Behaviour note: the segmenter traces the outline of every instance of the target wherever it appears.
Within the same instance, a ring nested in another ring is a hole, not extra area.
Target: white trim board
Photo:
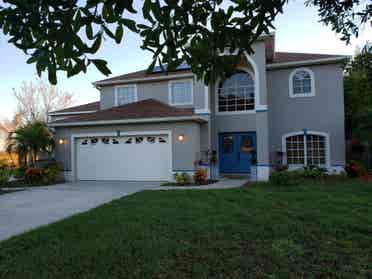
[[[142,123],[165,122],[189,121],[205,122],[207,122],[206,121],[198,116],[187,116],[183,117],[169,117],[151,118],[129,119],[112,120],[92,121],[71,122],[57,123],[49,123],[48,126],[51,127],[56,127],[79,126],[87,126],[104,125],[123,124]]]
[[[105,132],[103,133],[86,133],[72,134],[70,138],[70,146],[71,152],[70,150],[71,170],[71,177],[73,181],[77,181],[77,171],[76,160],[77,162],[76,153],[77,155],[76,148],[76,139],[80,138],[89,137],[116,137],[118,136],[117,132]],[[123,132],[119,131],[119,137],[130,136],[134,136],[138,135],[139,136],[144,135],[142,136],[151,135],[167,135],[168,137],[170,148],[170,166],[169,175],[170,173],[169,179],[172,179],[173,163],[173,147],[172,130],[158,130],[156,131],[142,131],[134,132],[136,131],[127,132]]]
[[[122,84],[126,84],[139,82],[154,81],[158,81],[174,79],[190,78],[194,78],[194,74],[190,72],[191,73],[183,74],[179,74],[167,75],[155,77],[148,77],[131,79],[127,79],[111,81],[108,81],[94,82],[93,85],[98,87],[101,86],[109,85]]]

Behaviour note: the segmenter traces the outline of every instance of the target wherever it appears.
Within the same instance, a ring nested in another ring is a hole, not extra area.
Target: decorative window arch
[[[312,131],[303,130],[298,132],[290,133],[283,135],[282,140],[282,149],[284,156],[284,164],[286,164],[293,168],[306,166],[309,165],[315,165],[328,168],[330,165],[330,151],[329,136],[327,133]]]
[[[223,81],[219,82],[218,87],[217,106],[218,112],[227,113],[231,113],[253,111],[255,110],[255,83],[254,76],[251,72],[247,71],[237,71],[233,74],[227,78]]]
[[[291,72],[289,79],[289,95],[291,98],[302,97],[308,97],[315,96],[315,85],[314,74],[312,70],[308,68],[298,68]]]

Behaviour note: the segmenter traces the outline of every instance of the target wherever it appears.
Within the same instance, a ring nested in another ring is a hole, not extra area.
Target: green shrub
[[[348,177],[353,178],[359,177],[363,176],[367,174],[367,172],[363,165],[360,163],[356,161],[351,161],[346,165],[345,170],[346,172]]]
[[[1,167],[0,170],[0,185],[1,187],[6,186],[6,185],[9,181],[11,176],[11,169],[7,167]]]
[[[310,165],[304,167],[302,172],[302,176],[305,178],[318,179],[325,177],[327,174],[327,169],[319,167],[319,166]]]
[[[42,180],[43,184],[51,184],[56,182],[60,171],[61,171],[61,167],[59,163],[55,162],[54,162],[47,164],[43,169],[42,176]]]
[[[299,182],[299,173],[296,171],[291,171],[286,170],[282,171],[275,171],[271,174],[270,178],[270,182],[271,182],[276,185],[297,185]]]
[[[13,173],[14,177],[17,179],[19,179],[24,178],[26,170],[28,169],[24,167],[18,167],[20,168],[16,168]]]
[[[190,175],[184,172],[182,173],[176,173],[175,176],[175,180],[177,185],[187,185],[191,183],[191,179]]]

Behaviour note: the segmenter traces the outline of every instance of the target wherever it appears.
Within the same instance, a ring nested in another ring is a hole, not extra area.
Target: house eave
[[[177,122],[192,121],[205,124],[206,120],[198,116],[185,116],[183,117],[169,117],[147,118],[126,119],[114,120],[91,121],[62,122],[58,123],[49,123],[48,126],[53,128],[58,127],[64,127],[85,126],[96,126],[109,125],[126,124],[149,123],[156,123],[156,122],[160,123],[167,122]]]
[[[154,77],[148,77],[131,79],[127,79],[107,81],[101,81],[95,82],[92,84],[96,87],[112,85],[125,84],[135,83],[140,82],[159,81],[167,80],[171,79],[186,78],[194,77],[194,74],[190,72],[191,73],[181,74],[177,74],[169,75]]]
[[[351,56],[339,56],[335,57],[329,58],[316,59],[299,61],[276,63],[267,64],[266,66],[267,70],[271,70],[283,68],[297,67],[300,66],[317,65],[328,64],[341,63],[346,60],[351,58],[349,57]]]

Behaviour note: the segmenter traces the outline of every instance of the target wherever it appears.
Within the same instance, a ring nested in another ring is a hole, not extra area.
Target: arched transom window
[[[303,68],[301,69],[297,69],[291,73],[290,78],[290,85],[289,83],[290,91],[290,97],[303,97],[314,96],[315,94],[314,81],[314,77],[313,72],[309,69]]]
[[[306,133],[302,132],[301,133],[293,134],[284,137],[283,141],[285,150],[286,158],[286,164],[294,166],[314,165],[321,166],[326,166],[328,161],[328,136],[324,134],[311,132]]]
[[[245,111],[254,110],[255,106],[255,95],[254,80],[250,73],[246,72],[237,72],[219,84],[218,93],[218,112],[239,112]]]

